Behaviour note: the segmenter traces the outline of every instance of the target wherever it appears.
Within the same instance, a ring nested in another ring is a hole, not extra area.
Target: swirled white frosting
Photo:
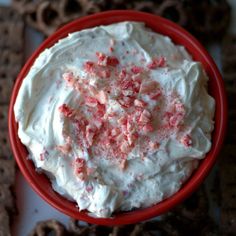
[[[183,182],[188,179],[198,163],[211,148],[211,135],[214,125],[213,119],[215,104],[214,100],[207,92],[207,77],[200,63],[193,61],[184,47],[175,45],[169,38],[151,31],[144,24],[135,22],[123,22],[106,26],[102,26],[73,33],[41,53],[24,79],[18,94],[14,108],[15,116],[19,125],[18,134],[22,142],[27,148],[36,167],[45,171],[51,179],[54,189],[69,199],[76,201],[80,210],[86,209],[95,217],[109,217],[115,211],[147,207],[171,196],[179,190]]]

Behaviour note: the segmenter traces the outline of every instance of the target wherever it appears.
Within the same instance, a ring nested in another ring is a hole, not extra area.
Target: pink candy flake
[[[67,83],[69,86],[73,87],[76,81],[74,76],[72,72],[67,72],[63,74],[63,78]]]
[[[154,92],[150,94],[149,95],[152,100],[158,100],[161,96],[162,94],[160,90],[158,88],[157,91]]]
[[[119,128],[113,128],[111,131],[111,136],[114,137],[120,134],[120,132]]]
[[[84,181],[87,177],[87,172],[86,168],[87,169],[85,160],[81,158],[77,157],[73,164],[74,170],[75,175],[80,179]]]
[[[120,165],[119,165],[121,169],[121,170],[125,170],[127,167],[127,161],[128,160],[125,159],[121,160]]]
[[[143,72],[145,70],[141,67],[137,66],[132,66],[131,68],[131,72],[135,74],[138,74]]]
[[[119,63],[119,59],[118,61],[117,57],[113,56],[108,56],[103,53],[99,52],[96,52],[96,56],[98,57],[98,61],[97,64],[101,66],[109,66],[116,67]]]
[[[145,110],[144,109],[139,118],[139,123],[141,124],[145,124],[149,122],[150,122],[151,115],[149,111]]]
[[[135,98],[134,103],[135,106],[143,108],[147,106],[147,102],[146,104],[144,101],[137,99],[136,100]]]
[[[84,99],[85,101],[85,105],[86,105],[90,107],[97,107],[98,103],[98,100],[95,98],[90,96],[86,96]]]
[[[166,65],[166,59],[163,57],[157,57],[159,58],[155,58],[146,66],[150,69],[155,69],[159,67],[165,67]]]
[[[123,96],[123,98],[118,99],[118,101],[122,107],[127,108],[131,107],[133,103],[133,101],[134,99],[128,96]]]
[[[97,76],[101,78],[106,79],[110,78],[111,74],[110,70],[106,68],[107,69],[99,69],[97,72]]]
[[[192,143],[192,140],[190,136],[188,135],[186,135],[182,137],[180,141],[185,147],[190,147]]]
[[[97,130],[98,129],[94,126],[90,124],[86,126],[86,134],[85,136],[87,141],[90,147],[93,143],[94,137]]]
[[[88,62],[85,62],[84,67],[85,71],[89,73],[92,73],[94,70],[95,63],[90,61],[86,61]]]
[[[87,186],[86,189],[87,192],[92,192],[93,188],[92,186]]]
[[[145,82],[141,84],[140,91],[141,94],[149,94],[157,92],[158,86],[159,88],[159,83],[155,81],[148,81],[150,82]]]
[[[155,131],[154,130],[154,129],[151,123],[148,123],[144,125],[143,128],[142,127],[144,133],[147,133]]]
[[[62,145],[57,145],[56,148],[58,150],[64,154],[69,154],[72,148],[70,144],[66,143],[68,144]]]
[[[129,142],[123,141],[120,147],[121,152],[122,152],[126,154],[130,149],[130,145],[127,143]]]
[[[159,148],[160,144],[157,142],[150,141],[149,144],[149,146],[151,150],[155,150]]]
[[[107,102],[107,97],[106,93],[102,90],[98,92],[96,96],[96,97],[101,104],[106,104]]]
[[[127,71],[124,69],[122,69],[119,74],[118,77],[123,80],[124,79],[125,79],[127,75]]]
[[[127,136],[127,140],[130,146],[132,146],[138,138],[138,134],[136,133],[128,133]]]
[[[68,105],[64,104],[63,105],[59,107],[59,111],[64,114],[64,116],[69,118],[73,117],[75,113],[74,109],[70,108]]]

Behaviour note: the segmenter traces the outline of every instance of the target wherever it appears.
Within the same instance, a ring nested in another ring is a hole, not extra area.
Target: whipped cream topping
[[[19,125],[18,134],[22,142],[27,148],[36,167],[44,171],[50,177],[54,189],[71,200],[76,201],[80,210],[87,209],[94,217],[110,217],[114,211],[126,211],[136,208],[151,206],[173,195],[189,177],[200,161],[211,148],[211,133],[214,127],[213,121],[215,105],[214,99],[207,92],[207,77],[200,63],[193,61],[184,47],[174,45],[170,38],[151,31],[143,23],[131,22],[124,22],[115,24],[93,28],[70,34],[50,48],[42,52],[36,60],[23,82],[18,94],[14,108],[15,116]]]

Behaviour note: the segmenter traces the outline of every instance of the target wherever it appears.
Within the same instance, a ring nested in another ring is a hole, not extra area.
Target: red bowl
[[[74,218],[95,224],[108,225],[114,225],[129,224],[139,222],[161,214],[171,209],[191,194],[202,182],[211,169],[214,163],[222,145],[226,128],[227,114],[227,105],[223,81],[221,76],[214,62],[202,45],[191,35],[181,27],[170,21],[151,14],[127,10],[120,10],[116,11],[109,11],[88,16],[78,19],[64,26],[43,42],[30,58],[22,69],[17,78],[11,97],[8,120],[10,140],[14,156],[22,173],[35,191],[47,202],[60,211]],[[210,151],[201,162],[198,168],[178,192],[171,197],[153,206],[143,209],[134,210],[129,212],[121,212],[117,213],[111,218],[94,218],[88,215],[87,211],[79,212],[75,203],[66,199],[54,191],[48,178],[43,174],[39,174],[35,169],[33,162],[27,159],[28,152],[25,147],[21,142],[17,135],[18,127],[14,115],[13,108],[17,95],[19,89],[24,78],[27,74],[35,60],[43,50],[54,45],[60,39],[66,37],[69,33],[100,25],[105,25],[123,21],[139,21],[143,22],[151,29],[161,34],[169,36],[175,44],[183,45],[193,57],[193,60],[200,61],[209,77],[209,92],[214,98],[216,102],[215,121],[215,128],[212,137],[212,147]]]

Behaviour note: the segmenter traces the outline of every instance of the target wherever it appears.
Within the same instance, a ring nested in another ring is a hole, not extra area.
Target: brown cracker
[[[9,223],[10,222],[8,214],[6,210],[3,206],[0,206],[0,236],[11,236],[10,230]]]
[[[14,82],[10,79],[0,79],[0,104],[5,104],[9,103],[11,96],[13,86]]]
[[[236,185],[231,186],[229,185],[223,189],[221,190],[223,190],[221,194],[221,199],[223,200],[221,206],[222,211],[226,210],[227,209],[236,209]]]
[[[11,190],[10,191],[10,186],[7,184],[0,184],[0,206],[6,207],[5,208],[10,210],[14,209],[14,201]]]
[[[5,184],[12,185],[14,183],[15,179],[15,162],[12,160],[4,160],[0,159],[0,184]]]
[[[223,76],[225,83],[227,91],[231,92],[236,93],[236,48],[236,35],[226,35],[223,40],[222,45],[222,62]]]
[[[8,105],[0,105],[0,130],[1,130],[7,129],[7,124],[8,120],[7,122],[8,116]]]
[[[236,235],[236,209],[232,209],[230,210],[226,210],[221,212],[221,231],[223,236],[226,235],[230,236],[231,235]]]
[[[3,66],[6,66],[10,64],[12,66],[17,66],[22,60],[22,55],[19,53],[13,51],[9,49],[4,49],[6,50],[1,50],[0,64]]]
[[[46,234],[49,230],[53,235],[58,236],[64,236],[68,235],[65,227],[59,222],[55,220],[45,220],[47,221],[42,221],[37,223],[37,224],[30,234],[29,236],[41,236],[46,235]]]
[[[8,131],[7,129],[4,129],[0,130],[0,156],[1,160],[2,158],[6,159],[10,159],[12,155],[11,146],[10,148],[10,143],[8,135]]]
[[[15,180],[15,163],[12,159],[12,155],[8,137],[7,117],[8,109],[8,105],[10,98],[14,81],[22,65],[23,59],[24,26],[23,18],[15,11],[9,7],[0,7],[0,51],[1,49],[0,58],[0,236],[6,236],[10,235],[10,219],[8,214],[12,215],[15,211],[14,197],[12,191]]]

